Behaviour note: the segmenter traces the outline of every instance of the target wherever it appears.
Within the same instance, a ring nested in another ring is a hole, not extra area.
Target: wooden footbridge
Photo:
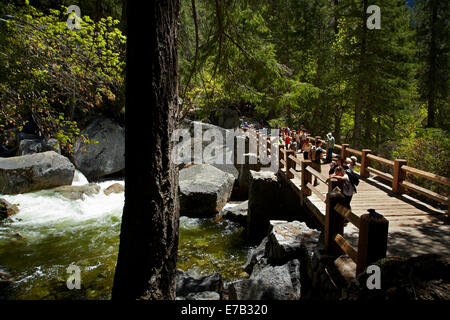
[[[356,264],[357,274],[363,271],[367,265],[386,256],[399,256],[408,257],[430,253],[434,253],[450,257],[450,249],[449,200],[448,195],[441,195],[414,184],[407,180],[408,175],[419,176],[450,187],[450,179],[408,166],[405,160],[389,160],[372,154],[368,149],[358,150],[350,148],[348,144],[335,145],[333,149],[339,151],[343,159],[351,155],[357,156],[358,161],[355,167],[359,168],[360,182],[351,202],[351,210],[337,203],[336,193],[332,191],[332,182],[328,178],[329,164],[322,164],[322,174],[313,169],[309,160],[303,160],[303,154],[294,150],[287,150],[284,145],[279,145],[278,152],[279,169],[278,173],[293,190],[298,194],[300,203],[307,207],[324,229],[325,248],[332,254],[347,253]],[[413,197],[415,192],[440,202],[447,206],[447,210],[438,209]],[[388,170],[372,168],[371,163],[378,163]],[[311,185],[314,176],[320,181],[318,186]],[[271,150],[270,139],[267,139],[267,150]],[[311,141],[321,137],[310,138]],[[387,184],[379,181],[384,180]],[[345,221],[349,222],[346,226]]]

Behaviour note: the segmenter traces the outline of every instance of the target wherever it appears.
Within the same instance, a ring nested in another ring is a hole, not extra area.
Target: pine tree
[[[421,96],[427,107],[428,112],[427,127],[435,127],[439,124],[443,127],[449,128],[450,121],[448,120],[449,108],[448,98],[449,80],[448,73],[450,60],[449,56],[450,52],[449,48],[450,32],[450,3],[447,1],[431,0],[418,0],[415,5],[416,14],[415,19],[417,33],[416,38],[417,44],[419,48],[418,59],[420,64],[419,75],[419,84]]]

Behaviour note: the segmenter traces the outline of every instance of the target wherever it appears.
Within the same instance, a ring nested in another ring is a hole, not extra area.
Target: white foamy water
[[[11,203],[19,205],[20,213],[11,217],[12,222],[6,225],[0,226],[0,237],[11,237],[11,229],[18,227],[22,235],[30,240],[43,234],[42,228],[46,229],[47,232],[52,229],[54,233],[60,233],[65,231],[65,227],[69,226],[72,230],[78,227],[85,227],[87,224],[100,225],[108,222],[112,215],[121,218],[124,202],[124,193],[112,193],[107,196],[103,191],[112,184],[117,183],[124,185],[123,180],[112,180],[98,183],[101,188],[100,193],[90,196],[85,195],[83,200],[70,200],[50,190],[43,190],[35,192],[16,195],[0,195],[3,198]],[[85,177],[81,174],[80,179],[75,181],[73,185],[80,185]]]
[[[75,170],[74,177],[72,182],[72,186],[77,186],[84,185],[89,183],[88,179],[78,170]]]

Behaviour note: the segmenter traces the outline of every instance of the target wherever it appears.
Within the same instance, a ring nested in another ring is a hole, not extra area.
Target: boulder
[[[251,244],[258,244],[268,233],[270,225],[269,223],[271,216],[279,213],[279,196],[280,186],[276,174],[270,171],[260,171],[258,172],[251,170],[250,175],[248,211],[248,217],[247,215],[248,225],[247,232],[248,238]]]
[[[118,183],[114,183],[114,184],[105,189],[104,192],[105,195],[110,195],[112,193],[120,193],[125,191],[125,187],[122,184]]]
[[[301,295],[300,272],[300,262],[296,259],[280,266],[276,266],[268,265],[257,272],[253,271],[251,276],[249,279],[239,280],[230,284],[229,287],[230,300],[299,300]]]
[[[247,199],[249,196],[250,170],[259,171],[262,165],[259,163],[257,155],[253,153],[246,153],[243,155],[244,159],[244,163],[240,164],[236,163],[237,170],[239,174],[237,183],[233,191],[233,197],[237,199]]]
[[[271,230],[268,235],[268,240],[265,249],[265,256],[272,262],[280,263],[286,261],[297,258],[298,259],[302,258],[304,253],[311,257],[314,249],[318,245],[321,232],[317,230],[309,228],[304,222],[294,221],[290,222],[277,220],[271,220],[270,222]]]
[[[222,214],[223,218],[231,221],[240,223],[240,224],[245,226],[247,223],[247,221],[248,201],[246,201],[234,206],[227,206],[223,209]]]
[[[177,268],[177,272],[176,277],[177,277],[176,290],[176,296],[186,296],[190,293],[198,293],[208,291],[212,291],[218,293],[221,297],[223,289],[223,282],[222,278],[220,274],[216,273],[199,278],[195,278],[191,276],[186,272]]]
[[[44,152],[49,151],[54,151],[59,154],[61,154],[59,143],[57,140],[52,138],[53,139],[27,139],[21,140],[19,146],[18,151],[18,155],[24,155]]]
[[[91,196],[100,192],[100,186],[96,184],[87,184],[89,185],[79,186],[66,186],[58,187],[51,190],[55,192],[66,198],[73,200],[84,200],[84,196],[87,195],[87,196]]]
[[[197,121],[184,120],[180,125],[179,129],[188,129],[190,139],[185,141],[184,140],[176,144],[178,150],[190,150],[190,157],[179,159],[174,159],[174,161],[178,163],[180,169],[184,168],[187,164],[194,162],[197,164],[209,164],[225,172],[232,174],[238,180],[239,173],[234,164],[232,157],[233,150],[231,144],[228,147],[226,142],[227,136],[231,139],[231,135],[232,131],[213,125]],[[219,160],[214,153],[210,154],[205,153],[205,148],[209,146],[212,142],[209,140],[203,139],[204,135],[207,130],[219,133],[222,137],[222,140],[214,141],[214,143],[217,143],[217,148],[223,152],[223,157]],[[201,144],[201,155],[195,155],[194,153],[194,144]],[[194,132],[196,128],[199,132]]]
[[[372,264],[380,268],[380,282],[381,289],[375,290],[371,290],[367,287],[368,277],[373,277],[373,273],[362,272],[350,285],[348,297],[351,300],[450,300],[450,259],[436,254],[428,254],[410,258],[396,257],[389,257],[380,260]]]
[[[48,151],[41,153],[0,159],[0,189],[2,194],[16,194],[29,192],[44,189],[48,189],[60,186],[72,184],[75,169],[72,163],[67,158],[52,151]]]
[[[82,130],[82,134],[87,134],[89,138],[97,142],[85,144],[82,138],[77,139],[74,145],[74,164],[90,181],[108,175],[122,171],[125,167],[125,134],[124,129],[111,119],[104,117],[99,117],[90,123],[86,128]]]
[[[0,220],[2,220],[8,218],[9,216],[17,214],[19,211],[19,209],[17,205],[9,203],[9,202],[4,199],[0,198]]]
[[[179,195],[180,207],[180,215],[192,217],[206,217],[215,215],[223,208],[230,198],[234,181],[234,177],[230,174],[224,172],[208,164],[201,164],[188,167],[179,172],[179,183],[180,191]]]
[[[243,270],[244,269],[246,273],[251,274],[255,265],[263,258],[265,254],[265,250],[268,239],[266,236],[257,247],[251,250],[249,254],[246,262],[243,266]]]

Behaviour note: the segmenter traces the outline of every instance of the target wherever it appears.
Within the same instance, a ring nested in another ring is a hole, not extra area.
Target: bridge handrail
[[[402,159],[391,160],[372,154],[370,149],[362,149],[361,151],[356,149],[350,148],[348,144],[343,143],[342,145],[337,144],[333,145],[335,149],[340,149],[340,154],[343,159],[347,158],[348,154],[354,154],[360,157],[361,161],[356,163],[356,166],[360,168],[360,176],[368,179],[371,173],[387,181],[391,182],[392,191],[397,194],[401,194],[405,193],[409,190],[423,195],[428,198],[435,200],[447,206],[447,216],[450,218],[449,208],[450,209],[449,197],[447,194],[443,195],[417,185],[407,180],[407,174],[421,177],[446,186],[450,186],[450,179],[442,176],[415,168],[407,165],[407,161]],[[391,172],[386,172],[373,168],[370,164],[371,160],[380,163],[389,167]],[[319,136],[308,136],[307,140],[314,141],[322,138]],[[328,152],[328,144],[325,140],[324,143]],[[296,160],[290,159],[292,160],[299,164]]]
[[[357,216],[348,209],[337,203],[332,200],[332,186],[336,179],[328,179],[311,167],[312,162],[309,160],[301,160],[302,172],[301,177],[295,169],[294,171],[295,157],[287,154],[293,151],[281,149],[285,147],[281,145],[280,154],[286,155],[287,162],[280,158],[280,162],[285,166],[285,170],[282,170],[280,165],[279,175],[289,182],[295,177],[301,179],[300,202],[303,204],[307,197],[313,193],[322,201],[326,203],[326,211],[325,216],[320,213],[315,213],[318,220],[324,227],[325,231],[324,244],[327,249],[330,253],[339,255],[343,252],[348,254],[357,265],[357,274],[364,271],[367,266],[371,263],[386,256],[387,244],[387,233],[388,223],[386,219],[382,217],[385,227],[381,228],[372,226],[376,221],[367,218],[364,220],[360,217]],[[358,250],[354,249],[343,236],[343,231],[344,219],[347,219],[359,229]],[[326,184],[329,191],[325,194],[312,185],[312,177],[315,176]],[[291,186],[298,189],[297,185],[293,183],[287,183]],[[381,242],[382,250],[378,249]]]

